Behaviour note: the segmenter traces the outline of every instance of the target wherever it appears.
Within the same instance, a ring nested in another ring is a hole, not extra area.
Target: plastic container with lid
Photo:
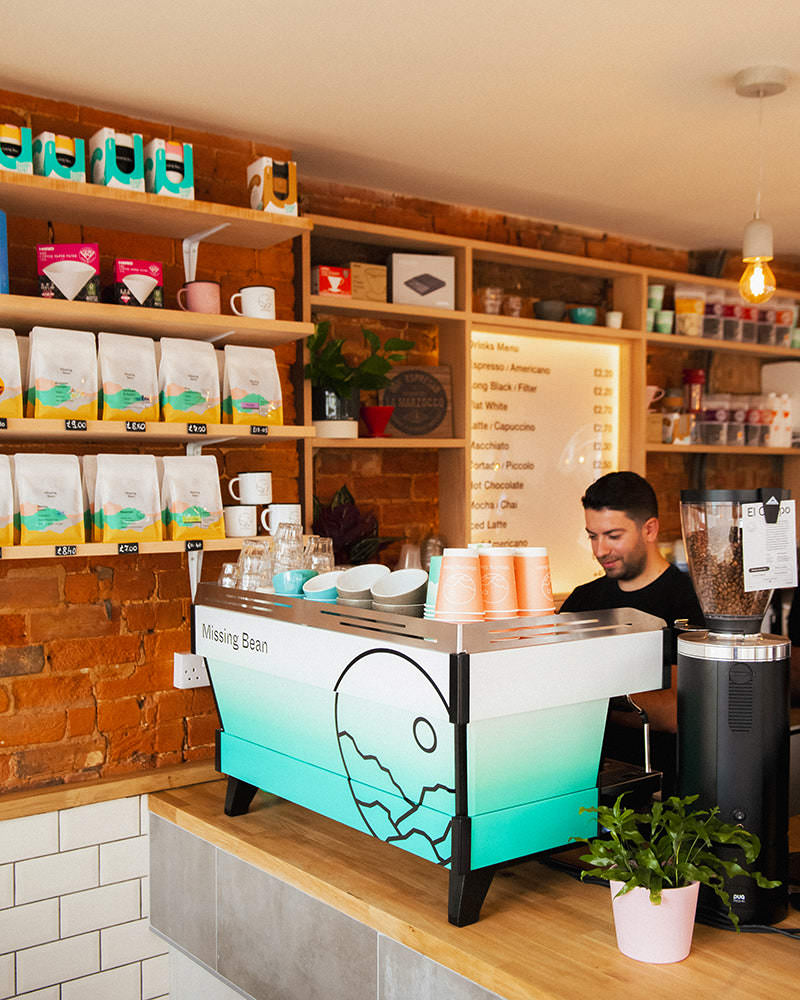
[[[757,333],[757,340],[758,344],[771,345],[775,344],[776,330],[776,311],[772,302],[768,306],[758,311],[758,317],[756,325]]]
[[[730,396],[729,415],[726,431],[726,445],[741,446],[745,444],[745,433],[746,419],[749,402],[749,396],[734,393]]]
[[[730,414],[730,394],[708,394],[704,399],[702,405],[702,416],[698,423],[698,435],[700,443],[710,445],[723,445],[727,443],[727,430]]]
[[[759,316],[759,309],[757,305],[753,305],[749,303],[742,304],[741,341],[747,343],[756,343],[758,338],[757,331]]]
[[[701,369],[687,369],[683,369],[683,389],[684,403],[683,408],[684,412],[691,413],[700,419],[703,407],[703,392],[706,379],[705,371]]]
[[[712,288],[707,291],[705,303],[705,309],[703,319],[703,337],[710,339],[723,339],[723,316],[725,293],[723,289]]]
[[[774,307],[776,316],[775,321],[775,339],[774,341],[777,346],[790,346],[792,330],[795,324],[796,312],[796,303],[790,299],[774,299]]]
[[[763,422],[766,409],[766,401],[762,395],[753,395],[748,398],[745,427],[745,442],[746,446],[761,447],[765,445],[768,429],[768,425]]]
[[[725,293],[723,307],[723,339],[730,341],[741,341],[742,333],[742,302],[738,292],[731,291]]]
[[[706,299],[706,292],[704,288],[698,286],[677,284],[674,293],[675,315],[675,327],[674,332],[678,335],[698,337],[703,335],[704,316]]]

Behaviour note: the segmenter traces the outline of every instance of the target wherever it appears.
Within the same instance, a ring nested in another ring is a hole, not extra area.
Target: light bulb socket
[[[757,259],[768,260],[773,259],[773,233],[771,225],[767,222],[754,217],[745,227],[743,237],[743,243],[742,258],[744,262],[750,262]]]

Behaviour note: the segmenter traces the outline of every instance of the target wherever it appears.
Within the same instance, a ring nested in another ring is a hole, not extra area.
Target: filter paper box
[[[36,136],[33,142],[33,165],[35,174],[80,182],[86,182],[85,153],[85,145],[82,139],[59,135],[45,131]]]
[[[387,270],[386,266],[360,262],[350,262],[351,292],[353,298],[373,301],[386,302],[387,288]]]
[[[140,134],[125,135],[110,128],[101,128],[89,140],[91,183],[112,187],[145,192],[143,139]]]
[[[261,157],[247,167],[247,182],[251,208],[258,211],[264,211],[287,215],[298,216],[296,161],[281,161],[268,157]]]
[[[41,297],[99,302],[99,248],[97,244],[53,244],[37,246],[37,264]]]
[[[145,185],[148,192],[190,200],[194,200],[194,181],[192,144],[181,143],[155,138],[145,147],[144,154]]]

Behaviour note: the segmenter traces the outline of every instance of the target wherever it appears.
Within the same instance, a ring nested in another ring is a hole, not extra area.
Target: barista
[[[670,626],[682,619],[701,627],[704,620],[700,605],[689,577],[663,558],[657,544],[659,527],[657,499],[651,485],[643,478],[630,470],[607,474],[591,484],[582,498],[586,527],[594,555],[605,572],[602,577],[575,588],[559,609],[564,613],[629,607],[660,617]],[[670,791],[675,774],[675,735],[677,726],[676,669],[673,665],[671,689],[632,694],[633,699],[647,712],[650,722],[654,766],[663,771],[665,790]],[[604,747],[604,755],[642,764],[641,724],[637,715],[612,709]]]

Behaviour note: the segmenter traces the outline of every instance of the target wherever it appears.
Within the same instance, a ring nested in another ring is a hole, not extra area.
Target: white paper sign
[[[797,567],[794,500],[782,500],[777,523],[769,524],[764,515],[762,503],[742,504],[742,533],[744,584],[745,592],[793,587],[797,586]]]
[[[618,468],[620,346],[472,331],[471,426],[471,540],[511,546],[547,546],[554,592],[563,594],[603,573],[591,554],[580,497],[595,479]]]

